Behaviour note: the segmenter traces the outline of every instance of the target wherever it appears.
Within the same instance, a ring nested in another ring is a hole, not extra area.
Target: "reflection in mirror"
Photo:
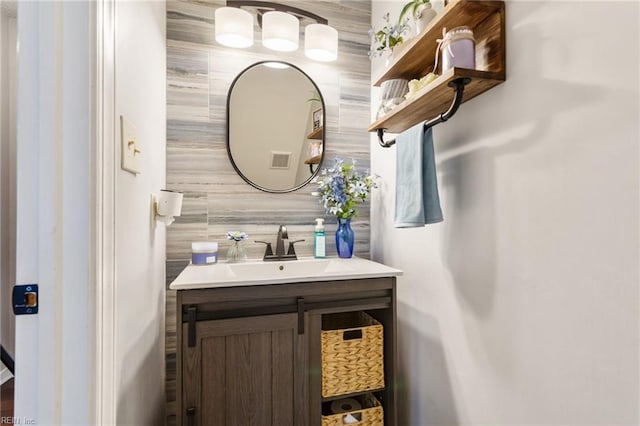
[[[242,178],[256,188],[269,192],[288,192],[300,188],[309,182],[317,172],[324,155],[324,103],[318,87],[303,71],[293,65],[282,62],[271,61],[255,63],[240,73],[231,85],[227,102],[227,148],[232,165]]]

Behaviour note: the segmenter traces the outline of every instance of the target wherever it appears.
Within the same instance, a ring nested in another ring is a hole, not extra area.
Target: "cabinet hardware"
[[[305,320],[304,322],[305,309],[304,298],[300,296],[297,300],[297,304],[298,326],[298,334],[301,335],[305,333]]]
[[[186,410],[187,422],[187,426],[195,426],[195,418],[196,408],[194,407],[188,407]]]
[[[189,330],[193,329],[194,346],[195,344],[195,323],[199,321],[204,321],[221,319],[244,318],[242,317],[295,313],[299,312],[298,300],[304,298],[297,298],[295,304],[292,303],[283,305],[245,308],[238,308],[230,310],[216,310],[212,311],[202,310],[196,310],[196,306],[191,306],[183,308],[182,321],[189,323]],[[378,309],[371,306],[379,306],[384,307],[391,304],[391,297],[387,296],[377,297],[357,299],[344,299],[332,301],[316,302],[304,302],[302,306],[303,313],[316,310],[335,309],[339,309],[343,307],[358,306],[357,310],[370,309]]]
[[[187,308],[188,326],[188,347],[196,347],[196,332],[197,310],[197,306],[191,306]]]
[[[343,340],[347,341],[348,340],[355,340],[362,339],[362,331],[363,330],[360,329],[356,330],[349,330],[344,332],[343,335]]]

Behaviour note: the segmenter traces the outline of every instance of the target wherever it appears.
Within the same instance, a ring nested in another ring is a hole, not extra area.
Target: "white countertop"
[[[170,285],[170,289],[179,290],[230,287],[334,280],[343,280],[402,276],[402,271],[376,262],[356,257],[345,259],[331,257],[326,259],[303,258],[293,261],[274,261],[266,262],[259,260],[237,263],[220,263],[212,265],[195,265],[189,264]]]

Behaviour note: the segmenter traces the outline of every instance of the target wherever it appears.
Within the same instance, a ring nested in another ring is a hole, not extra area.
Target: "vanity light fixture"
[[[253,16],[243,7],[256,12],[258,23],[262,29],[262,42],[265,47],[276,51],[289,52],[297,50],[299,45],[299,23],[310,20],[314,23],[307,24],[305,30],[305,55],[312,60],[328,62],[337,60],[338,44],[338,33],[336,29],[328,25],[327,19],[302,9],[287,5],[265,1],[245,0],[227,0],[227,6],[216,9],[215,18],[215,27],[216,41],[226,46],[233,47],[250,47],[253,43]],[[244,18],[240,18],[240,13],[231,14],[228,9],[235,9],[242,12]],[[248,20],[245,15],[251,16],[251,33],[247,28]],[[246,42],[247,38],[251,38],[251,43]]]
[[[242,9],[233,7],[222,7],[215,10],[215,40],[219,43],[225,46],[237,48],[246,48],[253,45],[253,26],[254,28],[253,16],[248,12]]]
[[[297,18],[287,13],[278,11],[271,11],[265,13],[262,17],[262,44],[269,49],[277,51],[290,52],[298,49],[299,29],[299,22]]]
[[[310,59],[323,62],[329,62],[337,60],[338,34],[336,29],[328,25],[318,24],[309,24],[305,30],[305,55]]]

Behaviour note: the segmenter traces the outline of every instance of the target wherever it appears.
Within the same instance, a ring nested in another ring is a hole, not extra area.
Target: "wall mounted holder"
[[[258,23],[262,28],[262,18],[265,13],[269,11],[279,11],[291,14],[299,19],[308,18],[320,24],[328,25],[328,20],[318,15],[299,8],[288,5],[273,2],[263,1],[241,0],[227,0],[227,6],[240,8],[248,6],[256,8],[257,12]]]
[[[454,115],[462,102],[464,91],[464,86],[470,82],[471,78],[459,78],[448,83],[448,85],[454,89],[454,97],[450,106],[447,111],[444,112],[434,118],[423,123],[424,129],[425,130],[438,124],[446,121]],[[381,128],[376,130],[380,146],[387,148],[391,147],[396,143],[395,139],[384,141],[383,136],[386,130],[387,129]]]
[[[171,225],[175,220],[175,217],[180,216],[181,212],[183,197],[183,193],[166,190],[161,190],[159,194],[152,194],[152,218],[154,225],[157,221],[163,223],[167,226]]]

